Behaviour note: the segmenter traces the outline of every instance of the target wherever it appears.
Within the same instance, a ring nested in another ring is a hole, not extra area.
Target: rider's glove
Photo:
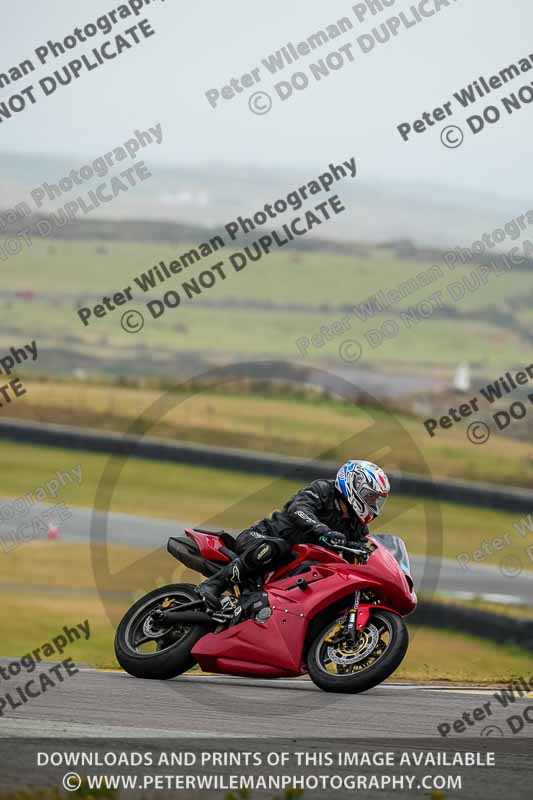
[[[329,532],[321,536],[319,541],[327,545],[332,546],[346,546],[346,536],[339,532],[333,531],[329,531]]]

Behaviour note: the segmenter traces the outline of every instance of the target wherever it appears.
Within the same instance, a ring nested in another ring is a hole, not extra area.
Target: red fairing
[[[198,660],[201,670],[249,677],[292,677],[302,674],[301,658],[308,621],[294,610],[286,611],[277,608],[272,610],[272,615],[264,624],[250,619],[217,634],[207,634],[193,647],[192,654]]]
[[[264,588],[267,592],[272,614],[265,622],[248,620],[217,633],[206,634],[193,648],[192,653],[203,670],[249,677],[272,677],[297,676],[305,672],[305,644],[310,623],[316,615],[337,601],[346,598],[346,608],[350,607],[356,590],[370,590],[380,600],[378,608],[385,608],[402,616],[410,614],[416,606],[416,596],[409,581],[390,552],[375,541],[377,548],[364,566],[354,566],[328,549],[314,545],[297,545],[293,549],[296,558],[288,565],[266,576]],[[363,629],[374,605],[362,603],[357,618],[357,628]],[[315,562],[297,576],[286,576],[305,561]],[[308,583],[306,588],[300,589],[295,582],[301,577]]]
[[[294,584],[296,579],[282,577],[305,561],[321,562],[310,569],[311,577],[305,572],[301,576],[309,582],[320,579],[320,593],[324,595],[325,602],[316,603],[316,613],[346,594],[348,585],[352,591],[359,589],[371,589],[380,600],[382,605],[386,605],[404,617],[416,609],[417,601],[416,595],[412,589],[412,579],[405,574],[392,554],[375,540],[370,539],[377,547],[364,566],[348,564],[344,558],[325,548],[314,545],[298,545],[293,548],[293,553],[297,554],[297,559],[268,576],[265,587],[269,590],[285,589]],[[319,597],[314,593],[315,603]]]
[[[224,546],[222,541],[218,535],[214,534],[209,534],[198,532],[192,529],[185,529],[185,533],[197,544],[201,556],[207,560],[216,561],[223,563],[228,563],[231,559],[219,550]]]

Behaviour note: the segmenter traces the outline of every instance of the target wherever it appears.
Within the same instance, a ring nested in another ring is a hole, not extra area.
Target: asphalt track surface
[[[307,679],[275,680],[251,680],[222,676],[192,675],[169,681],[143,681],[118,672],[107,672],[81,667],[79,672],[19,708],[4,707],[0,723],[0,736],[111,737],[159,737],[214,738],[298,736],[303,739],[319,736],[325,740],[344,737],[390,738],[441,737],[437,727],[446,722],[451,723],[465,713],[490,701],[492,711],[485,719],[465,727],[465,731],[447,738],[500,736],[513,738],[533,736],[533,724],[526,724],[519,734],[513,736],[506,721],[511,713],[516,715],[532,703],[533,693],[516,699],[511,709],[502,707],[493,697],[495,689],[425,687],[417,685],[388,683],[358,695],[341,695],[322,692]],[[45,667],[39,667],[28,679],[50,666],[48,661]],[[7,682],[2,681],[2,693],[10,690]],[[7,665],[11,659],[1,658],[0,664]],[[25,676],[12,683],[26,683]]]
[[[472,566],[466,569],[456,561],[445,559],[440,560],[414,556],[411,560],[415,585],[419,589],[424,574],[424,585],[434,587],[440,593],[463,593],[467,595],[485,596],[490,599],[520,602],[533,607],[533,573],[525,571],[518,575],[506,575],[498,567]],[[115,513],[107,516],[107,535],[105,540],[111,544],[120,544],[153,550],[165,545],[169,536],[176,535],[183,531],[183,524],[169,520],[153,519]],[[71,507],[72,517],[59,525],[61,539],[66,541],[89,542],[93,509]],[[15,526],[0,522],[0,536],[11,532]],[[36,504],[31,513],[32,517],[51,506]],[[97,529],[104,530],[104,519]]]

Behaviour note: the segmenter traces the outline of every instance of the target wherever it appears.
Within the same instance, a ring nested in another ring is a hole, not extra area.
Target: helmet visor
[[[383,508],[387,498],[387,495],[383,495],[368,489],[361,489],[361,497],[366,504],[376,516],[380,514]]]

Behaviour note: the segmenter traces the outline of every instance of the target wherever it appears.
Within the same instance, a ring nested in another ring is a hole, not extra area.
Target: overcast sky
[[[359,24],[352,11],[353,2],[342,0],[271,0],[267,3],[232,0],[225,2],[156,0],[145,12],[156,35],[46,98],[39,93],[39,103],[0,125],[0,150],[27,153],[97,155],[122,142],[134,128],[163,124],[164,144],[150,151],[150,160],[182,164],[220,162],[261,165],[280,164],[314,167],[356,155],[362,177],[414,181],[435,181],[510,196],[528,196],[533,152],[533,103],[511,117],[504,113],[499,124],[474,137],[468,130],[464,145],[456,150],[446,150],[439,141],[440,126],[403,144],[395,127],[449,100],[453,93],[481,74],[489,76],[532,52],[533,4],[528,0],[501,3],[494,0],[459,0],[438,14],[365,55],[354,45],[355,60],[320,83],[312,81],[308,89],[282,104],[272,88],[276,80],[261,66],[263,81],[258,87],[274,96],[273,110],[263,117],[250,114],[247,93],[212,110],[204,93],[260,65],[263,58],[289,41],[297,43],[341,17],[350,16],[356,28],[281,74],[279,81],[321,57],[419,0],[398,0],[384,13]],[[74,29],[121,5],[113,0],[49,0],[33,3],[11,4],[4,18],[0,73],[34,55],[34,49],[49,39],[62,39]],[[129,26],[131,20],[122,20],[108,37],[100,35],[0,92],[0,104],[21,89]],[[533,80],[533,70],[497,94],[504,95]],[[451,121],[463,126],[467,113],[460,109]],[[482,100],[473,111],[478,113],[486,103]]]

